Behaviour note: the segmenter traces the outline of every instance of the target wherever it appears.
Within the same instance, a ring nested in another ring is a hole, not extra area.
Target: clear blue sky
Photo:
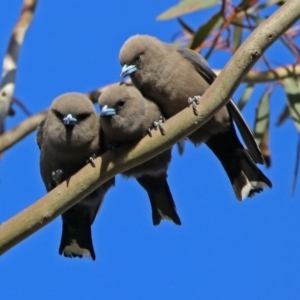
[[[236,200],[230,184],[220,164],[205,146],[196,149],[188,144],[182,158],[173,150],[173,159],[169,172],[169,181],[182,223],[181,228],[166,221],[157,227],[152,226],[150,208],[147,196],[134,180],[125,180],[118,176],[116,187],[110,191],[93,227],[93,239],[97,258],[96,262],[86,259],[68,259],[58,255],[61,230],[61,222],[59,218],[8,252],[0,258],[0,299],[164,299],[300,299],[300,184],[293,199],[291,191],[297,136],[294,126],[290,120],[278,129],[273,126],[283,106],[285,96],[278,88],[272,98],[271,143],[273,165],[270,170],[263,169],[273,182],[274,188],[241,203]],[[180,28],[176,21],[156,22],[155,17],[178,0],[150,1],[82,1],[54,1],[40,1],[23,46],[19,60],[16,94],[34,114],[48,107],[53,99],[61,93],[74,91],[85,92],[119,80],[120,67],[118,57],[120,47],[129,36],[138,33],[150,34],[168,42]],[[0,163],[0,222],[3,222],[44,195],[45,189],[39,174],[39,150],[35,143],[35,134],[31,135],[6,152]],[[12,28],[19,14],[21,6],[21,0],[2,0],[0,6],[0,58],[4,55]],[[254,116],[254,109],[262,90],[254,95],[251,103],[246,107],[245,116],[252,127]],[[205,14],[192,14],[183,18],[196,27],[200,20],[209,18],[211,9]],[[18,108],[17,115],[7,120],[7,127],[11,128],[26,117]],[[227,59],[212,58],[209,63],[213,67],[222,67]],[[275,47],[269,52],[278,63],[282,62]]]

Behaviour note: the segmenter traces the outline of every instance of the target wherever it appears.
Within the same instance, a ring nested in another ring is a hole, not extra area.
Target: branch
[[[299,76],[300,74],[300,65],[285,65],[287,66],[279,67],[270,71],[261,72],[259,71],[252,70],[244,77],[243,82],[250,83],[263,83],[275,81],[284,79],[288,77],[292,77]],[[214,71],[217,75],[221,73],[222,70],[214,70]]]
[[[0,254],[2,254],[50,222],[90,193],[99,186],[114,176],[148,160],[169,148],[201,126],[213,116],[221,107],[225,105],[243,78],[257,60],[270,45],[299,18],[300,14],[299,0],[289,0],[284,4],[274,14],[261,24],[239,48],[222,72],[201,98],[201,104],[198,108],[199,115],[195,116],[190,108],[185,109],[175,116],[169,119],[164,125],[167,134],[162,137],[159,131],[154,131],[152,137],[147,136],[138,143],[134,149],[123,148],[117,149],[116,153],[108,152],[95,160],[95,168],[89,165],[86,166],[68,180],[64,182],[35,203],[0,226]]]
[[[37,0],[24,0],[22,9],[20,17],[14,28],[12,33],[7,51],[3,61],[3,70],[2,81],[0,85],[0,124],[3,123],[9,111],[14,92],[15,86],[17,66],[17,62],[21,46],[24,40],[25,35],[28,28],[32,20],[34,12],[37,2]]]
[[[47,111],[44,111],[39,113],[28,118],[24,121],[12,129],[0,135],[0,153],[4,152],[6,150],[11,147],[15,144],[33,131],[37,128],[41,121],[45,119]]]

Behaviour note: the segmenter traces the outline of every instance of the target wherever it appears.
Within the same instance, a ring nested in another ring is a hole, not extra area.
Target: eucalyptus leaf
[[[238,49],[242,42],[242,39],[243,29],[241,25],[243,24],[243,20],[238,18],[237,17],[234,21],[235,24],[238,24],[236,25],[234,25],[234,30],[232,38],[233,47],[236,51]]]
[[[297,78],[292,77],[288,77],[283,80],[283,83],[285,91],[287,98],[287,102],[290,113],[298,132],[300,132],[300,93],[299,80],[297,80]]]
[[[190,42],[187,48],[194,49],[198,48],[213,31],[217,28],[223,24],[224,20],[222,14],[218,12],[207,22],[201,26],[199,28],[196,32],[193,38]]]
[[[157,17],[157,20],[165,20],[177,17],[185,14],[204,9],[214,6],[219,5],[219,1],[217,0],[181,0],[177,5],[173,6],[165,11]]]
[[[251,96],[254,90],[254,85],[253,83],[249,83],[246,87],[241,97],[237,103],[237,106],[241,112],[243,108],[244,108]]]
[[[262,154],[266,163],[266,164],[268,168],[271,164],[270,152],[269,145],[269,126],[270,120],[269,122],[270,116],[270,91],[267,89],[263,94],[260,100],[256,110],[256,113],[254,129],[254,137],[262,152]]]

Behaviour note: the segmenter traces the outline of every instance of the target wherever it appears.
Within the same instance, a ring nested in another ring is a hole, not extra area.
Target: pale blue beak
[[[127,66],[126,63],[122,68],[120,76],[121,77],[123,78],[137,71],[137,67],[135,65],[131,65]]]
[[[114,108],[110,108],[106,105],[101,109],[100,116],[101,117],[109,117],[117,114],[116,113],[116,112]]]
[[[77,124],[77,119],[72,116],[72,114],[68,114],[64,119],[63,117],[63,123],[66,125],[75,126],[73,125]]]

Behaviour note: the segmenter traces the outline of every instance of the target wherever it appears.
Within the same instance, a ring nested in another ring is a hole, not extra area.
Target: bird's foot
[[[160,128],[159,129],[162,135],[165,135],[165,131],[163,125],[164,121],[165,123],[165,118],[162,116],[160,116],[160,120],[158,121],[154,121],[153,124],[154,129]]]
[[[147,134],[151,137],[152,137],[151,128],[148,128],[147,130]]]
[[[95,160],[96,156],[95,154],[92,154],[91,157],[89,157],[86,161],[87,164],[91,164],[93,168],[94,166],[95,168],[94,158]]]
[[[61,169],[57,169],[57,170],[52,172],[52,178],[56,185],[56,186],[60,184],[62,181],[63,171]]]
[[[190,97],[188,99],[188,106],[192,106],[194,114],[197,115],[198,115],[197,106],[200,102],[201,96],[197,95],[198,96]]]

